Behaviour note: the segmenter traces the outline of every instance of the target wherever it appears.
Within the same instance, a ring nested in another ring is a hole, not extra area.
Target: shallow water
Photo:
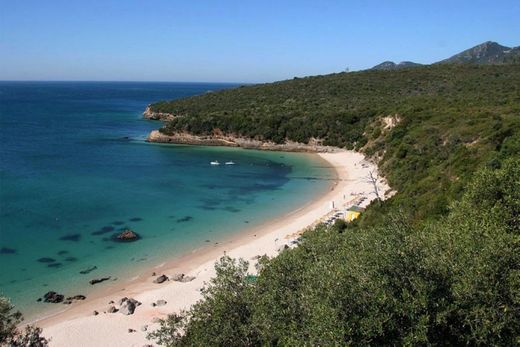
[[[87,294],[91,290],[88,280],[108,275],[115,277],[130,276],[132,268],[143,268],[225,238],[237,232],[293,210],[327,188],[333,173],[320,159],[312,155],[253,151],[228,148],[159,145],[144,142],[146,135],[161,124],[143,119],[141,114],[147,104],[154,101],[198,94],[233,86],[221,84],[178,83],[0,82],[0,265],[0,291],[11,298],[24,313],[31,315],[42,313],[53,305],[34,302],[48,290],[54,290],[66,295]],[[127,228],[136,231],[142,239],[132,243],[115,243],[113,235]],[[234,161],[236,165],[210,166],[211,160]],[[79,271],[97,267],[86,275]]]

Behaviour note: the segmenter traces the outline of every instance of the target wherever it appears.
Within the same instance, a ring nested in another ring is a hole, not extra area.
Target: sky
[[[409,0],[310,1],[202,0],[0,0],[0,80],[59,80],[138,81],[248,82],[267,82],[305,76],[368,68],[386,60],[432,63],[488,40],[508,46],[520,46],[520,0],[460,0]]]

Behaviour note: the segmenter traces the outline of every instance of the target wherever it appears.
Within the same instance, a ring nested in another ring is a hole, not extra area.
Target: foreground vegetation
[[[368,71],[306,78],[213,93],[207,95],[152,105],[153,110],[179,115],[162,129],[163,133],[186,132],[208,135],[223,133],[277,142],[289,140],[304,142],[317,139],[325,144],[360,150],[375,159],[397,194],[382,204],[373,204],[358,222],[348,225],[342,222],[330,228],[323,226],[307,231],[299,248],[284,251],[275,259],[262,259],[260,277],[252,283],[246,275],[247,263],[223,257],[217,267],[218,275],[203,292],[205,298],[187,312],[170,316],[151,337],[165,346],[361,345],[486,345],[509,346],[520,343],[520,66],[436,65],[393,71]]]
[[[342,223],[330,228],[322,226],[306,232],[304,242],[294,250],[285,250],[276,258],[262,260],[262,269],[256,282],[250,282],[246,276],[247,266],[245,262],[223,258],[217,266],[218,275],[203,292],[204,298],[188,312],[170,316],[151,337],[166,346],[175,346],[358,345],[440,345],[492,345],[511,346],[520,344],[520,160],[506,162],[502,169],[484,169],[475,176],[461,201],[453,204],[447,218],[420,227],[407,223],[405,215],[397,215],[385,221],[384,226],[372,227],[353,227]]]
[[[21,313],[15,310],[7,298],[0,296],[0,346],[21,347],[45,347],[48,345],[48,341],[41,336],[41,329],[33,326],[26,326],[24,330],[17,329],[17,325],[22,322],[23,318]]]

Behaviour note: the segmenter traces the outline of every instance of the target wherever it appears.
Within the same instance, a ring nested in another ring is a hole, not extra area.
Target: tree
[[[23,321],[23,315],[18,311],[14,311],[14,307],[6,297],[0,297],[0,345],[4,346],[4,345],[12,347],[44,347],[48,345],[48,341],[43,337],[41,335],[42,330],[39,328],[28,325],[22,332],[16,326]]]
[[[380,196],[379,191],[378,185],[380,180],[379,173],[377,172],[374,173],[372,170],[370,170],[366,178],[368,182],[372,184],[374,190],[373,191],[379,203],[381,203],[382,199]]]
[[[167,319],[162,321],[159,329],[149,334],[148,338],[155,340],[160,344],[166,346],[247,346],[254,345],[257,341],[256,334],[250,330],[251,309],[250,305],[253,301],[251,290],[253,286],[252,282],[247,280],[248,261],[236,260],[224,255],[215,265],[216,277],[212,278],[207,286],[201,290],[203,299],[195,304],[189,311],[176,314],[169,315]]]

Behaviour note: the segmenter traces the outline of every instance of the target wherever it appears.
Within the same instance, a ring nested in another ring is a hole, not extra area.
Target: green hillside
[[[520,339],[520,160],[506,162],[501,169],[485,169],[476,174],[460,202],[453,205],[447,218],[420,227],[409,224],[405,216],[396,214],[377,227],[352,228],[341,223],[329,228],[321,226],[304,234],[305,238],[298,248],[283,251],[276,259],[263,259],[260,275],[255,283],[247,279],[247,264],[224,257],[216,267],[218,276],[202,291],[204,298],[187,312],[169,316],[150,337],[165,346],[519,346]]]
[[[510,346],[520,344],[520,103],[520,66],[434,65],[394,71],[368,71],[320,76],[246,87],[153,105],[153,110],[180,115],[162,129],[163,133],[185,132],[211,134],[216,131],[278,142],[289,140],[305,142],[314,137],[327,144],[360,150],[375,159],[398,194],[381,204],[372,204],[355,224],[336,223],[333,227],[319,226],[306,232],[298,248],[285,250],[276,258],[262,260],[258,280],[249,281],[246,263],[225,258],[216,266],[218,275],[203,291],[204,299],[188,311],[171,316],[149,337],[167,346],[258,346],[345,345],[362,346],[431,345],[436,346],[481,345]]]
[[[394,71],[367,71],[301,78],[269,84],[249,86],[168,102],[152,104],[153,111],[183,115],[165,125],[161,131],[165,133],[184,131],[197,134],[210,134],[218,128],[222,132],[282,143],[287,139],[307,143],[313,137],[321,140],[324,144],[361,150],[378,160],[380,168],[391,184],[399,193],[386,206],[402,206],[418,220],[446,213],[449,202],[460,197],[464,184],[478,166],[497,165],[502,158],[518,153],[520,146],[520,65],[482,66],[460,65],[434,65]],[[383,117],[392,116],[401,121],[392,130],[384,130]]]

